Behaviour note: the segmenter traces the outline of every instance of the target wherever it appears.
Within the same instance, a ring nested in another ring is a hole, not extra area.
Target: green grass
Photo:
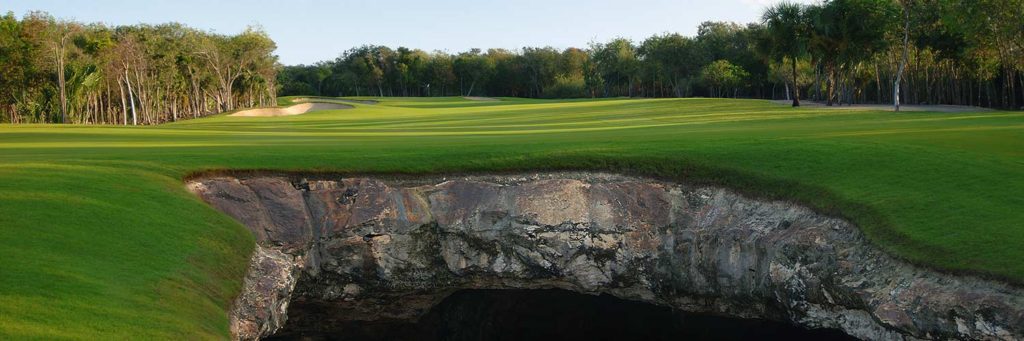
[[[555,101],[508,99],[498,102],[476,102],[455,98],[386,99],[376,105],[355,104],[355,109],[273,118],[219,116],[152,127],[0,126],[0,329],[0,338],[217,338],[227,336],[225,310],[239,286],[253,241],[243,227],[197,200],[184,189],[182,179],[196,172],[235,169],[305,170],[350,173],[438,173],[570,169],[606,170],[727,186],[756,196],[800,201],[822,212],[852,219],[881,247],[903,258],[948,271],[977,273],[1021,283],[1024,277],[1024,112],[934,113],[900,113],[846,110],[794,109],[765,101],[700,99],[604,100]]]

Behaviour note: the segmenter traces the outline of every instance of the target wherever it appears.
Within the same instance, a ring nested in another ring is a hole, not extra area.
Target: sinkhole
[[[189,189],[215,208],[236,219],[253,233],[257,242],[240,293],[229,312],[230,330],[234,339],[473,339],[838,339],[848,335],[861,339],[947,338],[982,339],[1016,335],[1022,320],[1020,291],[993,282],[938,273],[902,262],[875,248],[849,221],[823,215],[794,203],[749,198],[727,189],[604,173],[564,172],[446,177],[357,177],[299,174],[206,177],[188,181]]]
[[[330,307],[299,303],[291,306],[289,323],[267,340],[737,340],[856,340],[839,331],[832,329],[806,329],[785,323],[756,319],[742,319],[687,313],[664,306],[621,299],[608,295],[588,295],[560,289],[474,289],[456,291],[434,306],[417,320],[335,321],[323,324],[317,321],[330,321]]]

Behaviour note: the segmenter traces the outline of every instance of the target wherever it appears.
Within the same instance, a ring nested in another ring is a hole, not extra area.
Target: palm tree
[[[804,14],[804,9],[803,5],[787,2],[782,2],[767,9],[761,18],[767,28],[767,32],[771,46],[768,54],[782,62],[787,58],[791,59],[792,67],[792,79],[793,83],[792,90],[792,105],[796,107],[800,106],[799,95],[799,85],[797,81],[797,59],[805,54],[807,41],[806,26]]]

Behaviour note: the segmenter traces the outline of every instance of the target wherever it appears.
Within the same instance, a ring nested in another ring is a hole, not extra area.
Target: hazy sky
[[[160,23],[174,21],[198,28],[223,33],[236,33],[251,25],[261,25],[278,44],[277,53],[284,64],[310,63],[337,57],[344,50],[363,44],[373,44],[459,52],[475,47],[485,48],[496,47],[513,49],[525,46],[584,47],[591,41],[605,41],[619,36],[639,40],[661,32],[676,32],[694,36],[698,23],[708,20],[746,22],[756,21],[765,7],[780,0],[526,0],[522,1],[458,0],[325,1],[305,0],[279,1],[262,0],[246,1],[190,0],[14,0],[0,5],[1,12],[13,11],[19,17],[31,10],[43,10],[57,17],[85,22],[101,22],[112,24]],[[808,3],[816,0],[799,0]]]

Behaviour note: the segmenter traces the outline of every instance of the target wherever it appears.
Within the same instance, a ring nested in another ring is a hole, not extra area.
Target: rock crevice
[[[455,179],[388,180],[362,177],[310,180],[292,177],[213,177],[189,181],[189,188],[210,204],[237,219],[255,233],[258,242],[242,292],[230,314],[232,333],[241,340],[270,336],[287,323],[298,328],[329,328],[333,322],[357,320],[414,319],[452,292],[460,289],[557,288],[666,305],[692,312],[783,321],[810,328],[834,328],[861,339],[1021,339],[1024,334],[1024,290],[994,281],[944,274],[903,263],[874,248],[850,223],[786,202],[754,200],[720,188],[692,186],[649,179],[598,173],[550,173],[546,174],[462,177]]]

